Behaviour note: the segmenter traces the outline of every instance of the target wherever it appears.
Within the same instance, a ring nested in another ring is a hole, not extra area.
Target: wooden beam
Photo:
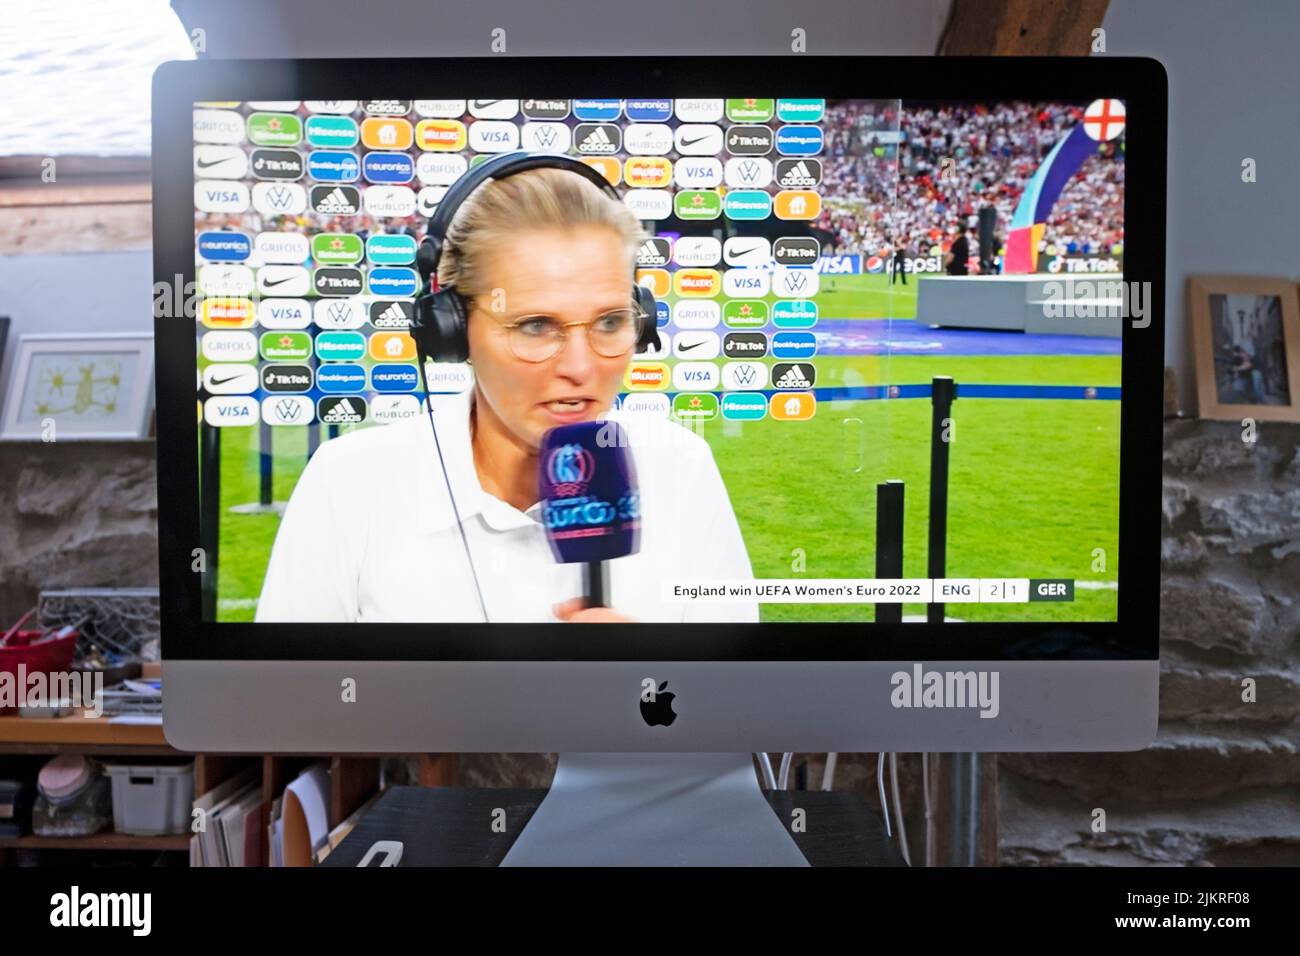
[[[1087,56],[1091,53],[1092,31],[1102,25],[1109,0],[952,0],[948,18],[937,45],[936,54],[951,56]]]

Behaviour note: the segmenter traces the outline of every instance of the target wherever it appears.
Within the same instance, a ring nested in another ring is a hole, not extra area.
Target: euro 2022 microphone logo
[[[580,444],[571,443],[562,445],[552,450],[547,465],[547,475],[553,486],[555,495],[563,497],[574,497],[584,493],[594,474],[595,462],[592,453]]]

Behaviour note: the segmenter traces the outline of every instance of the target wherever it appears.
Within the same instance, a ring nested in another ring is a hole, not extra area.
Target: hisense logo
[[[911,672],[897,671],[891,675],[891,705],[895,708],[979,708],[981,718],[995,718],[1000,711],[999,671],[924,671],[921,663],[914,663]]]

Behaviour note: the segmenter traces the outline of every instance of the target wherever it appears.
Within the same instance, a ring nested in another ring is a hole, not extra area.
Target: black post
[[[608,569],[608,562],[602,560],[585,562],[583,568],[586,599],[585,607],[608,607],[611,599]]]
[[[202,619],[210,621],[216,620],[219,525],[221,513],[220,453],[221,443],[220,429],[201,421],[200,426],[200,546],[203,551],[204,570],[200,578]]]
[[[263,506],[271,506],[273,502],[273,450],[272,427],[263,420],[259,424],[259,503]]]
[[[876,578],[903,578],[904,510],[904,482],[896,480],[877,483],[876,534]],[[886,603],[876,603],[875,608],[875,622],[880,623],[902,623],[902,604]]]
[[[952,420],[951,415],[952,404],[955,399],[955,383],[951,377],[937,376],[932,379],[932,415],[929,501],[928,553],[928,577],[937,580],[946,577],[946,547],[950,445]],[[939,601],[927,606],[927,622],[932,623],[944,623],[945,605]]]

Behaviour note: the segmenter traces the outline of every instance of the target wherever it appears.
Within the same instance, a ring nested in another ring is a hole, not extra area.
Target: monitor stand
[[[760,789],[751,754],[561,753],[551,788],[503,860],[501,866],[808,866],[806,859]]]

